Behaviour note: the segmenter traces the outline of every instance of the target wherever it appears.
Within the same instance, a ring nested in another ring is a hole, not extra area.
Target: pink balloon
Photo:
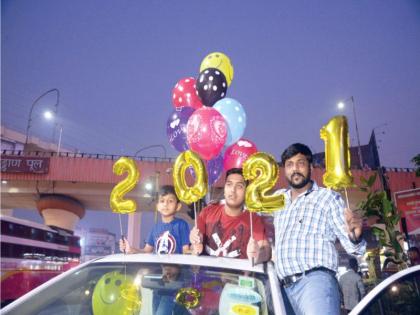
[[[254,153],[258,152],[256,145],[252,142],[246,139],[242,138],[235,143],[227,148],[224,155],[224,168],[226,171],[232,168],[242,168],[242,165],[247,158]]]
[[[188,106],[197,109],[204,106],[201,101],[196,92],[196,82],[195,78],[191,77],[187,77],[179,80],[176,84],[172,91],[172,102],[175,108],[184,106]]]
[[[205,160],[209,160],[218,155],[222,149],[226,141],[227,135],[227,125],[222,115],[215,109],[211,107],[203,107],[196,110],[189,119],[187,125],[187,139],[190,149],[200,155]]]

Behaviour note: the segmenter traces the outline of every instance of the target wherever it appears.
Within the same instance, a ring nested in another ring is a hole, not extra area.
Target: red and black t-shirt
[[[203,209],[197,220],[198,228],[203,235],[204,250],[208,255],[217,256],[235,257],[240,258],[247,258],[246,248],[250,237],[250,213],[246,210],[242,212],[239,216],[228,216],[225,212],[223,203],[222,204],[211,205]],[[258,241],[265,239],[264,228],[261,218],[252,212],[253,235],[254,239]]]

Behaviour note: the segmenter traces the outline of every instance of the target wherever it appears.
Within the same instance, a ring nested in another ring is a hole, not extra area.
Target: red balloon
[[[222,115],[215,109],[211,107],[203,107],[196,110],[189,119],[187,125],[187,139],[190,149],[200,155],[205,160],[209,160],[218,155],[222,149],[226,141],[227,135],[227,125]]]
[[[172,102],[174,107],[178,107],[187,106],[197,109],[203,107],[202,103],[196,92],[196,82],[195,78],[191,77],[180,79],[175,86],[172,91]]]
[[[235,143],[227,148],[224,155],[224,167],[225,171],[226,171],[232,168],[242,168],[242,164],[247,160],[249,156],[258,151],[256,145],[252,142],[246,139],[242,138]]]

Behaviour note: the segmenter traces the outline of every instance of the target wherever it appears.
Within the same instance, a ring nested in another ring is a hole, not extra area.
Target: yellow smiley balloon
[[[237,315],[256,315],[259,313],[258,308],[252,305],[242,304],[236,304],[232,306],[230,314],[231,313]]]
[[[228,56],[220,52],[213,52],[206,56],[203,60],[200,67],[200,74],[204,69],[211,68],[215,68],[221,71],[224,75],[226,79],[228,86],[230,86],[234,76],[234,70],[231,62]]]
[[[139,290],[134,284],[134,280],[131,276],[123,274],[117,271],[113,271],[105,274],[100,278],[95,287],[92,296],[92,309],[94,315],[128,315],[139,314],[142,302]]]

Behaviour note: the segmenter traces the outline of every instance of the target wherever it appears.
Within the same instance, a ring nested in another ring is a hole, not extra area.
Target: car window
[[[27,315],[86,314],[98,315],[115,314],[136,314],[140,315],[159,314],[244,314],[274,314],[271,298],[269,281],[266,274],[255,273],[210,267],[169,264],[147,263],[129,263],[125,264],[107,263],[88,265],[64,278],[27,300],[14,310],[15,314]]]
[[[386,287],[382,292],[371,301],[361,313],[364,315],[374,315],[378,314],[381,315],[385,314],[388,315],[398,315],[402,314],[409,315],[413,314],[414,315],[419,314],[420,306],[420,272],[415,272],[394,282]]]

